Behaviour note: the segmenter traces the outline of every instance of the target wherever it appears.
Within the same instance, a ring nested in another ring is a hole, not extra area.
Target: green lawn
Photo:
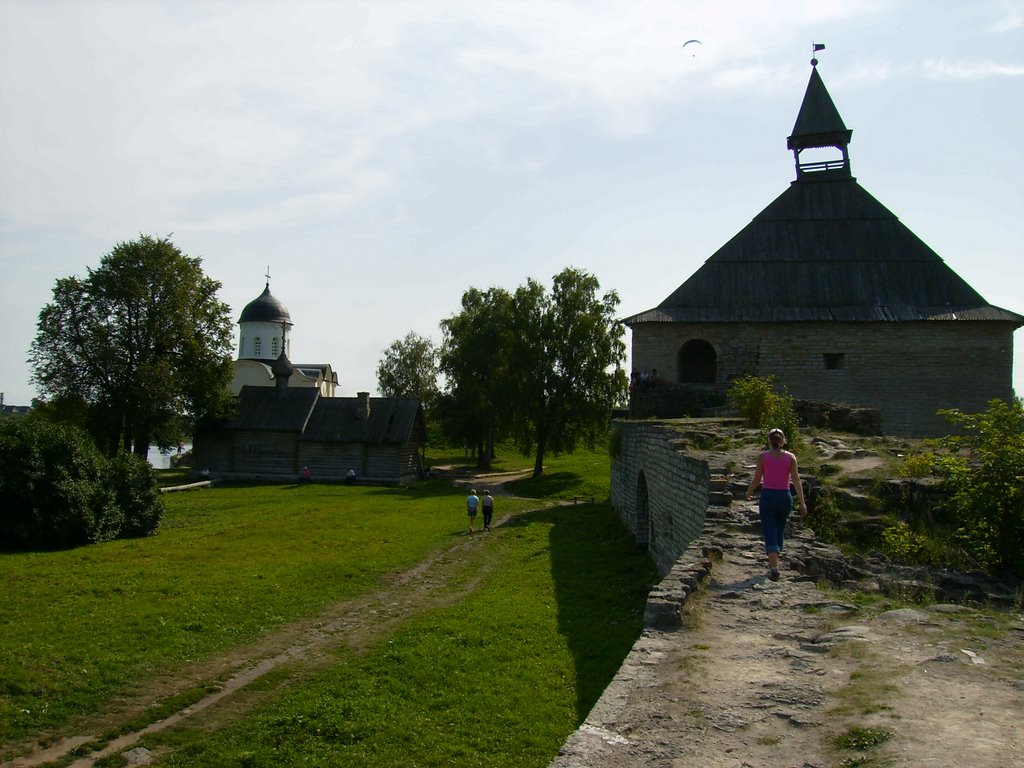
[[[522,515],[466,551],[457,600],[415,615],[362,655],[338,649],[333,664],[308,672],[293,669],[260,681],[266,697],[215,732],[193,731],[194,723],[147,737],[152,746],[171,747],[161,765],[308,765],[499,766],[544,765],[594,703],[641,629],[643,601],[655,572],[605,503],[535,510],[538,502],[500,499],[498,513]],[[290,621],[316,616],[327,607],[374,591],[390,575],[465,540],[464,491],[438,479],[407,490],[321,485],[240,485],[166,495],[167,513],[159,535],[148,539],[112,542],[65,552],[0,555],[0,745],[75,732],[101,714],[109,701],[147,689],[150,680],[254,640]],[[594,464],[608,461],[597,453],[552,466],[560,491],[601,487]]]
[[[592,450],[579,450],[573,453],[548,454],[544,462],[545,470],[541,476],[535,479],[531,477],[511,483],[508,488],[521,496],[555,500],[604,501],[608,499],[610,488],[610,460],[607,441],[603,441]],[[524,457],[509,444],[499,446],[490,473],[532,472],[534,461],[532,457]],[[476,458],[467,454],[463,449],[449,449],[434,449],[428,456],[427,466],[442,465],[465,471],[475,471]]]

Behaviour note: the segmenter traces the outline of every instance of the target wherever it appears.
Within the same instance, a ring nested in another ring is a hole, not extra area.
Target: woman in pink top
[[[783,546],[785,525],[794,504],[790,489],[791,483],[797,492],[801,514],[806,515],[807,510],[795,455],[785,449],[786,439],[782,429],[774,428],[768,432],[769,449],[759,455],[755,472],[746,494],[748,500],[752,500],[754,491],[760,483],[759,511],[769,568],[769,578],[773,581],[779,581],[779,554]]]

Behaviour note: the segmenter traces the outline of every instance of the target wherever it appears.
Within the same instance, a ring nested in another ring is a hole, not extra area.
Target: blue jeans
[[[792,493],[788,490],[761,489],[759,501],[759,513],[764,536],[766,553],[780,552],[783,546],[785,525],[793,507]]]

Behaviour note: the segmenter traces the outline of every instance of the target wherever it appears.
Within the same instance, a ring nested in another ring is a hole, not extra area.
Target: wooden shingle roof
[[[318,390],[311,388],[291,388],[279,393],[276,387],[243,386],[239,394],[235,415],[227,424],[228,429],[237,429],[265,431],[289,431],[302,432],[319,398]]]
[[[418,399],[382,397],[370,399],[369,417],[365,419],[357,418],[357,411],[360,407],[358,398],[321,398],[310,419],[302,438],[303,440],[323,442],[351,442],[380,444],[393,443],[403,443],[414,439],[425,438],[425,434],[418,434],[422,427],[422,419],[418,419],[420,405]]]
[[[326,442],[349,442],[383,444],[426,440],[419,400],[413,398],[371,398],[368,418],[360,419],[356,413],[362,407],[359,398],[341,398],[321,397],[317,388],[290,388],[281,393],[274,387],[244,386],[239,394],[236,413],[226,426],[230,430],[299,432],[302,440]]]

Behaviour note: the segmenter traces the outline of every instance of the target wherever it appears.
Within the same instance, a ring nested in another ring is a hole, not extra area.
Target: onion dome
[[[260,296],[245,306],[239,319],[238,323],[263,322],[286,323],[291,324],[290,315],[285,305],[271,294],[268,283]]]
[[[274,363],[271,369],[275,379],[287,379],[294,373],[295,369],[288,359],[283,350]]]

